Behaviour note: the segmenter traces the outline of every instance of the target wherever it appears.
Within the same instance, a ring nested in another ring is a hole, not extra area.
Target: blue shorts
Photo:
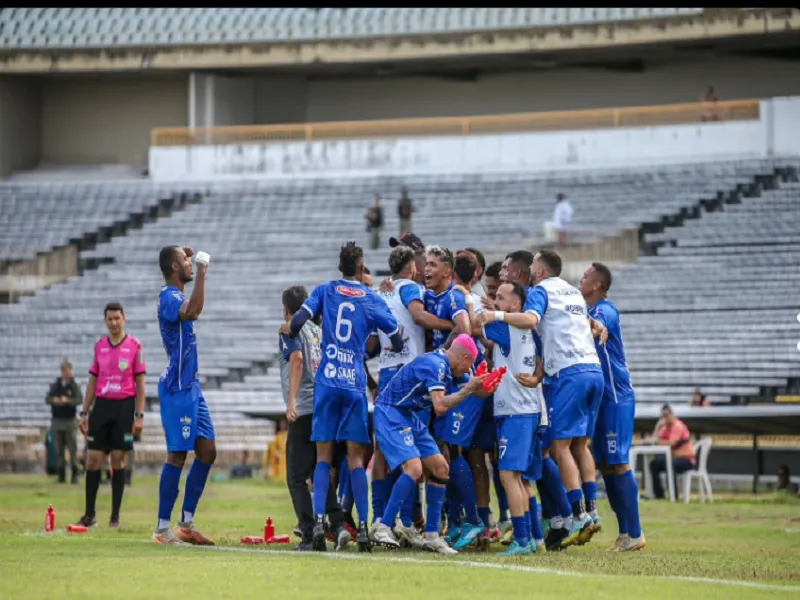
[[[480,448],[488,452],[493,450],[496,439],[496,425],[493,412],[493,398],[489,397],[484,402],[484,410],[474,432],[471,443],[471,446]]]
[[[391,470],[395,469],[409,460],[416,458],[424,459],[430,456],[440,453],[437,445],[430,433],[427,425],[422,422],[415,413],[384,404],[376,404],[374,411],[375,433],[378,444]]]
[[[161,417],[168,452],[186,452],[195,450],[195,443],[198,438],[215,440],[215,432],[209,409],[199,384],[195,382],[190,388],[180,390],[170,391],[159,381],[158,391]]]
[[[551,440],[563,440],[593,436],[595,424],[603,395],[604,381],[603,375],[599,368],[595,370],[580,370],[569,373],[561,372],[549,382],[549,406],[552,410],[551,415]]]
[[[605,463],[609,465],[624,465],[629,463],[629,453],[634,431],[635,401],[633,397],[623,399],[618,397],[616,403],[613,397],[604,397],[598,416],[592,441],[592,446],[595,460],[598,465]]]
[[[351,442],[365,444],[370,444],[371,440],[369,428],[368,405],[366,393],[362,391],[348,390],[325,385],[317,382],[315,386],[312,422],[312,433],[311,440],[315,442]]]
[[[388,367],[380,370],[378,376],[378,394],[382,393],[396,373],[401,369],[403,365],[393,367]]]
[[[531,462],[534,451],[534,442],[539,421],[539,414],[523,414],[496,417],[496,433],[498,442],[498,469],[508,471],[526,472]]]
[[[522,479],[529,481],[537,481],[541,479],[543,466],[543,451],[542,430],[540,428],[534,435],[534,439],[532,443],[531,455],[527,470],[522,473]]]
[[[469,396],[461,403],[443,415],[436,417],[434,424],[435,439],[446,443],[464,448],[468,448],[471,444],[474,432],[483,413],[485,400],[474,396]]]

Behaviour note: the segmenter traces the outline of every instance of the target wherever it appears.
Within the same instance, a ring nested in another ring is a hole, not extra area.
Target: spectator
[[[556,202],[553,215],[553,227],[557,233],[558,239],[558,247],[563,249],[566,245],[566,234],[574,211],[563,193],[558,193],[556,197]]]
[[[71,362],[65,358],[60,364],[61,376],[51,385],[46,397],[46,403],[51,406],[52,416],[52,429],[55,440],[58,459],[57,471],[58,475],[58,483],[66,483],[66,471],[65,450],[69,451],[71,471],[71,483],[78,484],[78,460],[76,426],[76,419],[77,407],[82,401],[82,392],[80,387],[73,377],[72,366]]]
[[[371,247],[373,250],[379,247],[380,232],[384,223],[383,214],[383,210],[381,206],[381,195],[375,192],[373,206],[369,208],[365,216],[367,223],[367,230],[371,235]]]
[[[707,399],[706,395],[703,394],[699,388],[696,388],[693,395],[690,405],[691,406],[703,407],[712,405],[708,399]]]
[[[713,87],[712,86],[708,86],[700,97],[700,103],[704,105],[704,109],[701,115],[701,121],[715,121],[719,120],[719,115],[717,107],[715,106],[718,100]]]
[[[414,212],[413,201],[408,195],[408,189],[405,187],[401,187],[401,196],[398,200],[398,205],[399,228],[400,228],[399,235],[401,236],[405,233],[412,231],[412,226],[411,219]]]
[[[778,486],[777,488],[778,492],[800,496],[800,487],[797,483],[792,483],[790,479],[790,471],[788,465],[783,464],[779,467],[777,476],[778,478]]]
[[[677,494],[676,476],[687,471],[694,469],[695,461],[694,450],[689,429],[683,422],[676,417],[670,406],[665,404],[662,408],[661,417],[655,427],[654,435],[656,444],[670,446],[673,471],[675,478],[673,484]],[[665,498],[664,490],[660,478],[660,474],[666,472],[666,459],[660,456],[653,459],[649,466],[652,475],[654,498],[661,499]]]
[[[249,450],[243,450],[241,454],[241,463],[232,466],[230,472],[230,479],[248,479],[252,478],[253,474],[252,468],[248,465],[249,455]]]

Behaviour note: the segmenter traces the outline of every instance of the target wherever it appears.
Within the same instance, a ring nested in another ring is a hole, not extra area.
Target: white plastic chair
[[[704,437],[699,440],[696,445],[696,454],[698,458],[696,469],[683,473],[683,490],[684,502],[688,504],[690,501],[692,482],[696,477],[699,481],[699,486],[698,488],[700,501],[705,503],[707,494],[709,501],[713,503],[713,494],[711,485],[707,470],[707,465],[708,459],[712,445],[712,439],[708,437]]]

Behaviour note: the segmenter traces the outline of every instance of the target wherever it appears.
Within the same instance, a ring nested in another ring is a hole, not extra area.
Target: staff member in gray
[[[297,516],[302,537],[298,550],[311,550],[311,541],[315,520],[307,480],[313,476],[316,463],[316,444],[311,439],[315,373],[321,360],[321,334],[319,326],[308,320],[294,339],[279,333],[279,363],[283,396],[286,407],[286,416],[289,423],[286,443],[287,469],[287,482],[293,506]],[[351,534],[343,527],[344,515],[337,501],[334,486],[330,486],[327,501],[327,512],[330,525],[337,541],[336,550],[350,542]],[[298,311],[308,297],[306,289],[302,286],[294,286],[284,290],[282,298],[285,323],[290,323],[293,314]]]
[[[76,425],[76,407],[82,403],[82,392],[80,387],[73,377],[72,366],[71,362],[65,358],[60,365],[61,375],[50,387],[45,399],[46,403],[51,406],[52,416],[52,429],[56,444],[58,459],[58,483],[66,483],[65,449],[69,451],[71,471],[71,483],[78,484],[78,463]]]

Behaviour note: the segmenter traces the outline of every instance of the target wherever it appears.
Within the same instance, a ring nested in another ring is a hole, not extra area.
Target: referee
[[[109,333],[95,343],[93,360],[80,418],[80,430],[87,438],[88,452],[85,485],[85,513],[78,523],[88,527],[96,526],[95,508],[104,456],[108,451],[112,470],[112,508],[109,526],[113,528],[119,527],[119,516],[125,484],[125,454],[132,448],[134,436],[141,435],[146,395],[145,380],[146,367],[142,345],[137,339],[126,334],[124,309],[120,303],[109,303],[104,308],[105,324]]]

